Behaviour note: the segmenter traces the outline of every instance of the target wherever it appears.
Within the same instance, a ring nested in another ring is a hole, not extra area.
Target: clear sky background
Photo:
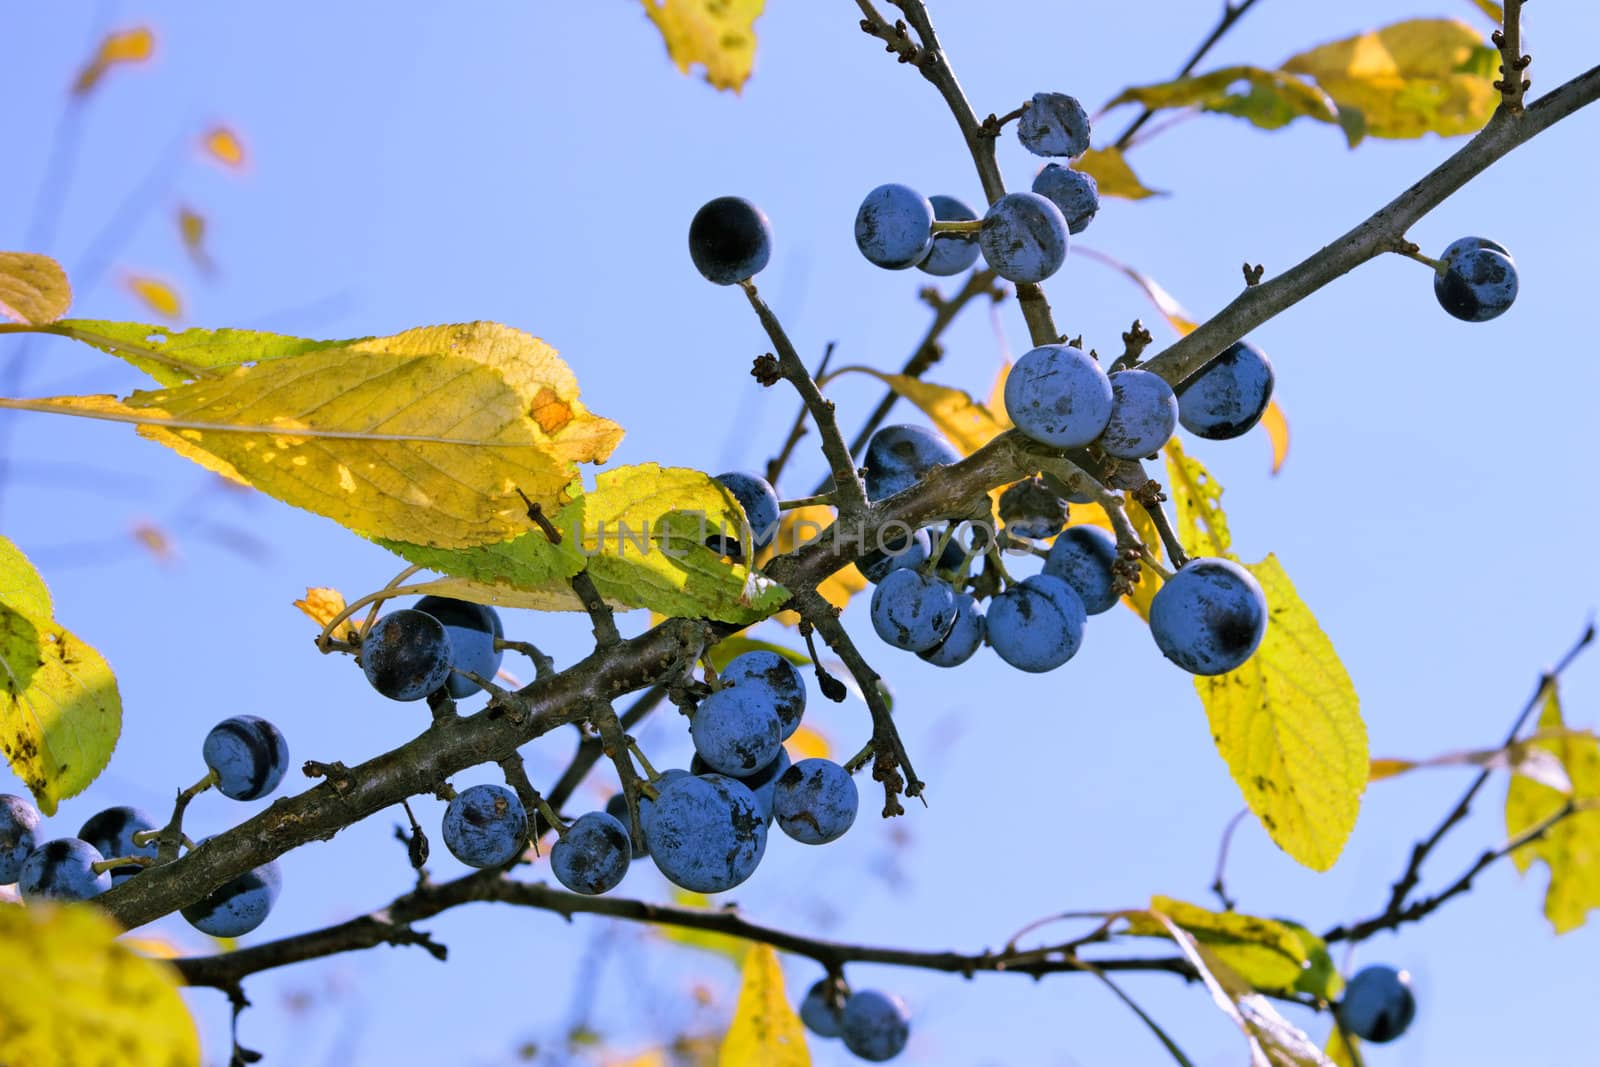
[[[110,219],[123,218],[104,279],[77,287],[77,316],[150,319],[119,282],[125,270],[167,277],[185,296],[184,322],[337,338],[488,318],[543,336],[574,366],[589,406],[629,430],[612,462],[758,468],[782,440],[797,400],[749,378],[749,359],[769,345],[738,293],[704,283],[684,250],[688,220],[705,199],[733,192],[763,206],[777,235],[771,267],[757,280],[807,358],[837,341],[836,361],[898,368],[929,319],[914,297],[926,275],[878,271],[854,250],[850,222],[864,192],[887,180],[980,201],[971,160],[934,89],[856,30],[855,5],[776,3],[760,21],[757,72],[740,97],[678,75],[638,4],[108,3],[0,4],[0,98],[9,102],[0,169],[0,248],[25,248],[69,81],[103,29],[148,22],[160,37],[155,63],[114,72],[81,113],[81,142],[57,227],[39,247],[76,271]],[[1491,324],[1463,325],[1437,308],[1425,267],[1390,256],[1329,287],[1252,335],[1273,359],[1294,442],[1282,474],[1271,478],[1266,437],[1189,445],[1224,484],[1236,549],[1248,561],[1275,551],[1336,646],[1361,695],[1374,755],[1418,756],[1497,743],[1541,670],[1576,637],[1600,594],[1594,568],[1593,150],[1600,114],[1584,112],[1514,153],[1412,231],[1425,252],[1477,233],[1509,246],[1522,274],[1517,306]],[[1212,745],[1189,677],[1163,661],[1137,617],[1120,609],[1092,620],[1084,651],[1056,673],[1026,677],[985,654],[956,671],[934,669],[872,640],[862,604],[845,617],[885,675],[931,804],[891,823],[865,816],[841,843],[813,850],[776,837],[762,868],[729,896],[760,921],[847,940],[968,952],[999,945],[1029,920],[1064,909],[1137,906],[1158,892],[1206,903],[1219,835],[1242,801]],[[399,561],[320,518],[234,491],[124,427],[32,415],[12,418],[0,527],[40,565],[63,619],[116,667],[126,707],[122,740],[106,774],[48,825],[58,837],[114,802],[163,811],[173,790],[200,777],[200,738],[221,717],[251,712],[279,723],[299,760],[360,762],[415,735],[427,712],[378,698],[347,659],[319,657],[293,600],[312,584],[363,594],[396,573]],[[579,1020],[621,1053],[725,1025],[738,976],[724,961],[633,927],[478,906],[424,924],[452,951],[446,966],[413,949],[382,949],[252,978],[242,1038],[280,1064],[509,1063],[523,1041],[551,1048]],[[1144,180],[1172,197],[1107,204],[1081,241],[1147,271],[1202,317],[1236,294],[1244,259],[1279,272],[1344,231],[1439,162],[1459,141],[1369,142],[1350,152],[1336,128],[1301,123],[1271,135],[1210,115],[1171,128],[1132,157]],[[1544,879],[1500,865],[1427,923],[1372,940],[1349,963],[1389,962],[1412,970],[1421,1009],[1410,1035],[1368,1056],[1373,1067],[1593,1063],[1595,926],[1557,940],[1540,913]],[[1008,111],[1037,91],[1069,91],[1094,108],[1125,86],[1168,78],[1214,21],[1218,4],[1154,0],[1102,4],[935,2],[941,37],[979,114]],[[1092,1065],[1166,1062],[1138,1021],[1088,978],[957,977],[859,966],[851,981],[902,993],[917,1016],[906,1063]],[[1466,782],[1465,771],[1437,769],[1372,787],[1343,859],[1326,875],[1298,868],[1251,822],[1235,838],[1229,885],[1244,910],[1326,926],[1378,911],[1414,840],[1433,827]],[[283,858],[284,895],[252,942],[296,933],[380,906],[411,884],[387,813]],[[1269,2],[1245,18],[1206,64],[1276,63],[1308,46],[1411,15],[1450,15],[1490,27],[1466,0]],[[1072,257],[1046,287],[1062,327],[1106,354],[1137,316],[1165,343],[1172,335],[1128,281],[1085,257]],[[1125,986],[1204,1066],[1241,1063],[1244,1043],[1200,988],[1152,974]],[[984,393],[1002,360],[1029,347],[1014,303],[965,315],[931,379]],[[1528,34],[1536,94],[1594,64],[1600,8],[1535,4]],[[65,341],[32,345],[28,393],[125,392],[141,383],[131,368]],[[1501,780],[1430,865],[1423,889],[1439,888],[1503,835]],[[583,618],[507,612],[507,628],[570,664],[587,651]],[[218,277],[205,281],[187,264],[172,220],[180,202],[206,214]],[[213,120],[236,127],[251,153],[242,177],[207,163],[189,146]],[[810,721],[848,752],[869,732],[862,704],[828,705],[813,690]],[[658,766],[688,760],[682,720],[660,713],[639,734]],[[1600,666],[1586,659],[1565,680],[1569,720],[1594,726]],[[192,993],[212,1064],[226,1062],[226,1005],[217,993]],[[207,794],[190,809],[195,836],[221,830],[260,808]],[[527,747],[535,785],[548,785],[573,746],[565,733]],[[831,390],[847,427],[864,418],[877,393],[854,380]],[[1025,188],[1037,164],[1008,133],[998,151],[1009,187]],[[158,562],[129,535],[140,519],[167,530],[177,557]],[[671,887],[641,863],[617,892],[662,901]],[[808,493],[823,465],[807,454],[780,490]],[[785,967],[796,997],[819,972],[794,958]],[[197,952],[206,939],[170,921],[160,927]],[[840,1046],[817,1043],[816,1063],[853,1063]],[[575,811],[616,788],[603,770]],[[435,841],[435,875],[463,872]],[[1122,111],[1096,126],[1101,143],[1132,116]],[[427,797],[415,807],[430,830],[443,807]],[[497,777],[482,767],[456,777],[457,788]],[[1329,1024],[1286,1008],[1320,1040]]]

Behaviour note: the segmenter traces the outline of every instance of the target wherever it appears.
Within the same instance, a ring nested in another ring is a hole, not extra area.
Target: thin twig
[[[803,401],[783,444],[778,453],[769,460],[765,472],[765,480],[775,488],[796,447],[807,431],[808,407]],[[814,380],[820,380],[826,372],[837,343],[829,340],[816,370],[812,375]]]
[[[1532,82],[1523,74],[1532,58],[1521,53],[1521,10],[1524,0],[1505,0],[1503,8],[1503,27],[1492,35],[1492,41],[1501,53],[1501,78],[1494,85],[1502,94],[1500,108],[1508,112],[1515,113],[1522,111],[1524,95]]]
[[[1204,57],[1258,0],[1240,0],[1239,4],[1225,1],[1220,19],[1208,35],[1197,47],[1180,70],[1177,77],[1181,78],[1190,74]],[[1113,147],[1119,150],[1127,149],[1138,132],[1152,117],[1155,112],[1147,107],[1130,123],[1113,143]]]
[[[1237,901],[1226,892],[1225,875],[1232,838],[1239,825],[1250,814],[1249,809],[1245,808],[1236,813],[1227,823],[1222,835],[1212,883],[1209,888],[1218,898],[1224,911],[1234,911]]]

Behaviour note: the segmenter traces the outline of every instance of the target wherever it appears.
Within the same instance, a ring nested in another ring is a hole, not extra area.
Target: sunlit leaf
[[[160,325],[112,321],[75,319],[56,322],[50,330],[124,359],[163,385],[174,386],[190,381],[208,371],[224,371],[248,364],[291,357],[322,350],[348,347],[375,339],[341,340],[314,340],[248,330],[198,328],[176,331]]]
[[[1502,5],[1494,0],[1467,0],[1494,23],[1498,26],[1504,23],[1504,13]]]
[[[1501,96],[1493,87],[1499,60],[1497,51],[1485,42],[1481,33],[1457,19],[1413,19],[1333,42],[1295,56],[1282,65],[1285,71],[1312,77],[1342,110],[1360,115],[1360,124],[1344,123],[1353,144],[1363,134],[1383,138],[1414,138],[1430,132],[1449,137],[1477,131],[1488,121]]]
[[[142,434],[215,471],[334,520],[363,535],[424,546],[455,548],[508,541],[530,530],[525,497],[554,512],[577,491],[575,463],[604,460],[622,436],[616,424],[588,413],[578,398],[576,378],[551,347],[524,333],[491,322],[428,328],[265,360],[165,390],[137,392],[122,402],[106,396],[9,402],[9,406],[133,422]],[[145,345],[145,358],[158,362],[167,347]],[[119,342],[112,350],[123,356],[130,346]]]
[[[1156,196],[1167,195],[1162,191],[1147,188],[1135,174],[1120,149],[1109,146],[1100,149],[1091,148],[1073,162],[1072,167],[1094,178],[1100,195],[1135,200]]]
[[[1337,123],[1337,112],[1333,103],[1323,91],[1287,72],[1250,66],[1232,66],[1202,75],[1187,76],[1163,83],[1126,89],[1107,104],[1107,109],[1126,103],[1136,103],[1152,110],[1196,107],[1203,110],[1236,115],[1266,129],[1276,129],[1301,116],[1329,123]]]
[[[181,319],[183,309],[181,297],[173,286],[166,282],[152,277],[141,275],[129,275],[124,280],[127,289],[150,310],[167,319]]]
[[[1119,260],[1095,249],[1073,245],[1073,256],[1085,256],[1102,263],[1122,273],[1137,285],[1164,318],[1180,337],[1186,335],[1196,329],[1198,324],[1190,314],[1186,312],[1175,298],[1151,278]]]
[[[1174,921],[1158,912],[1151,912],[1153,916],[1164,924],[1184,955],[1199,974],[1214,1002],[1245,1033],[1251,1053],[1251,1067],[1332,1067],[1331,1063],[1311,1039],[1277,1012],[1265,997],[1253,991],[1250,985],[1209,947],[1201,943]]]
[[[1335,1067],[1364,1067],[1364,1061],[1360,1052],[1360,1043],[1358,1039],[1342,1030],[1339,1026],[1335,1025],[1325,1046],[1325,1052]]]
[[[876,378],[919,408],[963,455],[970,455],[1007,428],[994,417],[989,407],[960,390],[927,382],[907,375],[885,373],[861,365],[837,369],[828,376],[829,380],[847,373],[861,373]]]
[[[142,63],[150,58],[154,50],[154,35],[147,27],[138,27],[128,30],[112,32],[102,40],[95,54],[76,77],[72,87],[73,95],[83,96],[95,88],[109,70],[118,65]]]
[[[66,314],[71,302],[72,293],[67,275],[58,262],[48,256],[19,252],[0,252],[0,316],[22,323],[38,325],[54,321]]]
[[[832,754],[832,746],[821,732],[802,723],[784,743],[784,747],[788,750],[792,760],[796,762],[809,758],[830,758]]]
[[[294,606],[324,628],[342,613],[347,605],[346,599],[337,589],[329,587],[308,587],[304,598],[294,601]],[[345,639],[353,638],[359,629],[359,620],[353,617],[347,620],[334,636]]]
[[[1279,918],[1279,922],[1298,937],[1305,951],[1307,964],[1292,986],[1293,991],[1307,994],[1320,1000],[1332,1002],[1344,989],[1344,980],[1332,958],[1325,940],[1299,923]]]
[[[646,607],[673,616],[703,617],[732,622],[754,622],[771,614],[789,595],[783,587],[741,564],[730,564],[704,543],[720,530],[740,530],[747,543],[749,536],[740,504],[722,484],[700,471],[643,464],[602,472],[596,479],[596,488],[584,497],[581,527],[562,533],[580,541],[588,569],[600,594],[635,607]]]
[[[1004,391],[1012,366],[1011,360],[1005,359],[1002,364],[991,387],[985,406],[993,422],[1003,430],[1012,428],[1012,422],[1004,404]]]
[[[809,1067],[811,1060],[801,1024],[785,992],[783,974],[775,951],[768,944],[752,945],[744,960],[742,985],[732,1024],[722,1044],[718,1067]]]
[[[1276,399],[1272,399],[1269,403],[1262,416],[1259,424],[1268,435],[1271,442],[1273,456],[1271,472],[1274,476],[1281,470],[1289,450],[1289,426],[1282,410]]]
[[[734,967],[743,967],[751,947],[751,942],[724,934],[687,927],[663,925],[655,928],[658,935],[668,941],[707,952],[731,962]],[[671,896],[672,902],[676,907],[711,910],[712,900],[704,894],[680,888],[674,886]]]
[[[1516,850],[1511,856],[1519,871],[1526,872],[1536,860],[1544,863],[1550,872],[1543,912],[1559,935],[1583,926],[1590,911],[1600,908],[1600,810],[1577,811],[1550,829],[1543,837]],[[1571,800],[1588,801],[1600,800],[1600,743],[1592,734],[1563,730],[1563,715],[1556,685],[1549,683],[1538,723],[1540,731],[1563,731],[1549,739],[1533,743],[1556,756],[1565,769],[1572,786]],[[1510,782],[1506,803],[1506,833],[1514,837],[1554,815],[1568,801],[1567,795],[1519,775]]]
[[[105,768],[120,732],[121,708],[115,677],[99,653],[54,621],[47,590],[37,572],[14,545],[0,537],[0,745],[13,771],[26,783],[45,815],[54,814],[61,799],[81,793]]]
[[[681,73],[687,74],[693,66],[703,66],[707,80],[714,88],[741,90],[751,73],[757,43],[752,23],[762,14],[765,0],[643,0],[646,13],[662,35],[672,59]]]
[[[180,979],[171,965],[141,955],[114,939],[121,932],[110,918],[90,905],[46,906],[0,909],[0,998],[0,1062],[13,1065],[81,1064],[139,1064],[154,1067],[189,1067],[200,1063],[199,1035],[179,993]]]
[[[217,162],[231,169],[241,169],[245,166],[247,158],[243,143],[235,131],[226,126],[218,125],[210,128],[201,136],[201,147],[208,156]]]
[[[1250,807],[1275,843],[1304,865],[1323,871],[1335,863],[1355,823],[1369,771],[1366,733],[1354,687],[1337,654],[1274,555],[1247,567],[1262,585],[1268,607],[1268,626],[1259,649],[1240,669],[1219,676],[1196,676],[1195,685],[1206,711],[1213,739]],[[1231,547],[1219,484],[1173,440],[1166,451],[1180,542],[1192,556],[1230,556]]]
[[[1270,991],[1286,990],[1293,987],[1309,963],[1306,948],[1297,932],[1279,921],[1233,912],[1215,912],[1184,901],[1159,895],[1152,898],[1151,911],[1165,916],[1191,934],[1256,989]],[[1170,937],[1168,926],[1150,914],[1135,913],[1129,917],[1129,935]]]

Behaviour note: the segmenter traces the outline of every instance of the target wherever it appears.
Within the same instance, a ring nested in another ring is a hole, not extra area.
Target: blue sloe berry
[[[1119,598],[1114,586],[1114,566],[1117,560],[1116,540],[1102,528],[1086,525],[1071,526],[1058,536],[1052,544],[1043,567],[1043,573],[1065,580],[1079,594],[1088,615],[1103,613],[1116,604]]]
[[[1033,349],[1020,358],[1007,377],[1004,392],[1006,411],[1020,432],[1038,442],[1060,448],[1075,448],[1087,445],[1101,436],[1111,416],[1114,394],[1110,381],[1097,361],[1078,348],[1065,345],[1044,345]]]
[[[1060,209],[1067,222],[1070,234],[1076,235],[1085,230],[1097,213],[1099,206],[1098,186],[1094,176],[1053,162],[1045,166],[1035,177],[1031,187],[1033,192],[1046,197]]]
[[[959,462],[961,456],[943,437],[925,428],[906,423],[881,427],[870,440],[864,457],[863,470],[867,495],[873,501],[881,500],[909,488],[935,467]]]
[[[972,268],[979,256],[979,248],[974,235],[943,233],[934,235],[931,252],[917,265],[922,271],[937,276],[951,276]],[[975,220],[979,217],[967,204],[953,197],[935,194],[929,198],[936,221],[962,221]]]
[[[432,615],[413,609],[402,609],[388,613],[377,620],[362,641],[359,655],[368,681],[381,694],[398,701],[411,701],[425,698],[445,685],[451,674],[451,648],[445,625]]]
[[[1464,321],[1481,322],[1496,318],[1510,308],[1518,292],[1518,275],[1514,261],[1504,247],[1484,238],[1466,237],[1451,243],[1439,258],[1440,266],[1434,277],[1434,289],[1438,302],[1449,314]]]
[[[826,1038],[835,1038],[839,1036],[842,1011],[842,1000],[848,993],[841,989],[835,990],[835,982],[829,978],[824,978],[813,984],[803,998],[799,1007],[798,1014],[805,1027],[818,1036]],[[839,997],[839,1002],[835,1002],[835,995]]]
[[[15,883],[23,864],[34,847],[40,816],[36,808],[24,798],[10,794],[0,794],[0,885]]]
[[[1105,454],[1124,459],[1138,459],[1155,453],[1170,439],[1178,424],[1179,406],[1173,390],[1163,378],[1149,371],[1133,369],[1120,371],[1108,376],[1113,390],[1113,406],[1106,426],[1097,444]]]
[[[232,799],[246,801],[258,799],[270,793],[282,780],[289,766],[289,750],[284,736],[271,722],[253,715],[240,715],[224,720],[212,728],[203,742],[203,761],[216,774],[218,791]]]
[[[840,764],[821,758],[808,758],[792,764],[778,780],[773,796],[773,809],[778,825],[789,837],[806,844],[818,845],[830,842],[843,835],[855,821],[859,803],[858,790],[851,776]]]
[[[878,186],[863,200],[855,219],[855,237],[858,248],[869,261],[888,269],[907,269],[920,263],[931,251],[934,210],[928,198],[902,184],[891,183]]]
[[[986,628],[989,643],[1006,663],[1025,671],[1039,673],[1059,667],[1075,655],[1082,643],[1086,619],[1084,603],[1070,584],[1055,576],[1041,573],[1028,578],[993,597],[986,613]]]
[[[840,1017],[840,1035],[846,1047],[858,1057],[875,1063],[894,1059],[904,1049],[909,1037],[910,1016],[908,1008],[899,997],[872,990],[854,992],[846,1002]]]
[[[1267,623],[1267,605],[1262,588],[1253,575],[1238,564],[1218,557],[1191,560],[1159,589],[1150,603],[1149,623],[1153,637],[1164,655],[1185,670],[1198,675],[1218,675],[1234,670],[1248,660],[1262,641]]]
[[[1047,198],[1031,192],[1015,192],[1001,197],[987,210],[979,237],[980,248],[989,267],[1002,277],[1017,283],[1037,283],[1050,277],[1060,268],[1067,254],[1069,242],[1067,221],[1059,208]]]
[[[495,647],[495,641],[503,636],[502,624],[497,612],[490,606],[457,599],[429,595],[418,601],[414,608],[434,617],[444,626],[449,643],[452,668],[469,671],[492,681],[500,667],[504,652]],[[451,671],[444,686],[452,697],[460,699],[479,691],[479,685],[463,675]]]
[[[585,814],[572,823],[551,849],[550,858],[552,872],[564,887],[574,892],[587,895],[603,894],[619,885],[628,870],[631,851],[628,831],[618,819],[607,813],[598,811]]]
[[[751,278],[766,266],[770,257],[772,240],[769,222],[764,213],[747,199],[724,195],[709,201],[698,210],[691,222],[689,233],[689,250],[696,269],[711,282],[720,285],[732,285]]]
[[[526,845],[528,825],[526,812],[519,798],[509,789],[495,784],[478,784],[458,793],[448,804],[442,823],[441,834],[449,851],[464,864],[480,868],[503,865],[520,855]]]
[[[753,549],[758,551],[771,544],[776,535],[780,519],[779,500],[773,486],[757,474],[743,471],[732,471],[717,475],[716,479],[732,493],[743,511],[750,530]],[[707,547],[739,562],[742,552],[738,531],[729,529],[727,537],[721,531],[707,538]]]
[[[676,885],[695,892],[714,893],[733,888],[751,876],[765,851],[768,826],[752,793],[731,777],[712,774],[703,776],[687,775],[657,781],[659,792],[645,830],[652,858],[663,875]]]
[[[77,836],[94,847],[106,859],[133,856],[147,857],[153,859],[157,856],[158,848],[154,840],[138,846],[132,841],[135,833],[157,829],[151,816],[140,809],[127,806],[116,806],[97,813],[84,823]],[[114,886],[143,870],[140,865],[126,865],[109,870]]]
[[[975,598],[965,592],[956,592],[956,618],[947,634],[934,646],[917,654],[924,661],[940,667],[954,667],[966,662],[983,644],[986,632],[986,619]]]
[[[1029,105],[1018,120],[1017,131],[1019,141],[1030,152],[1036,155],[1054,157],[1077,157],[1089,149],[1091,132],[1088,114],[1077,98],[1061,93],[1040,93],[1034,95]]]
[[[1206,439],[1225,440],[1241,436],[1259,421],[1272,397],[1275,378],[1271,363],[1260,349],[1244,340],[1232,345],[1200,371],[1182,383],[1177,391],[1180,424],[1186,429]]]
[[[1343,997],[1336,1009],[1337,1019],[1347,1031],[1364,1040],[1381,1044],[1395,1039],[1406,1031],[1415,1017],[1416,1005],[1408,973],[1385,965],[1374,965],[1362,969],[1346,985]]]
[[[785,657],[769,650],[757,649],[735,656],[722,670],[720,679],[724,686],[751,688],[757,686],[765,688],[781,723],[781,737],[786,740],[798,728],[806,706],[806,684],[800,669]]]
[[[230,880],[200,900],[181,909],[183,918],[200,931],[216,937],[238,937],[253,931],[265,921],[278,897],[282,883],[280,868],[276,861],[269,861]]]
[[[910,569],[890,571],[876,587],[871,602],[870,615],[875,631],[888,645],[914,652],[921,652],[933,647],[947,634],[955,620],[956,602],[953,588],[946,582]]]
[[[106,858],[91,845],[77,838],[51,840],[34,849],[22,864],[17,876],[17,889],[24,902],[54,901],[65,902],[87,900],[111,888],[112,882],[108,872],[95,873],[93,866]]]
[[[725,687],[712,693],[700,702],[691,719],[690,732],[696,752],[717,772],[735,777],[752,774],[776,759],[780,748],[782,727],[768,690],[762,687]]]

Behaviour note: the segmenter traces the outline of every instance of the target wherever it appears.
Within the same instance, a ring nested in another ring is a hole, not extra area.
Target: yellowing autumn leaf
[[[111,1063],[182,1067],[200,1064],[199,1036],[180,995],[178,973],[167,963],[141,955],[114,939],[121,932],[110,918],[89,905],[0,907],[0,986],[0,1064],[25,1065]]]
[[[95,88],[109,70],[118,65],[140,63],[150,59],[154,50],[154,35],[147,27],[137,27],[129,30],[113,32],[103,39],[95,54],[76,77],[71,91],[74,95],[83,96]]]
[[[831,758],[832,747],[825,735],[810,726],[802,725],[783,743],[794,762],[809,758]]]
[[[1272,556],[1247,568],[1262,585],[1268,609],[1267,631],[1257,651],[1241,668],[1223,675],[1194,678],[1216,745],[1247,802],[1274,842],[1305,866],[1324,871],[1335,862],[1356,821],[1369,770],[1366,733],[1354,687],[1331,644],[1276,559]],[[1221,500],[1222,489],[1198,461],[1189,458],[1175,440],[1167,447],[1167,463],[1180,541],[1192,556],[1231,556],[1231,544]]]
[[[1285,990],[1293,987],[1308,964],[1307,948],[1298,932],[1286,923],[1233,911],[1215,912],[1181,900],[1159,895],[1151,900],[1151,912],[1162,914],[1191,934],[1256,989],[1266,991]],[[1129,916],[1129,935],[1170,937],[1169,927],[1149,913],[1135,913]]]
[[[40,325],[60,319],[69,308],[72,295],[69,281],[65,272],[58,262],[48,256],[18,252],[0,252],[0,316],[25,324]]]
[[[1012,422],[1004,404],[1004,390],[1013,363],[1007,358],[1002,364],[991,387],[985,405],[992,420],[1003,430],[1012,428]]]
[[[175,288],[163,281],[152,277],[140,275],[129,275],[123,281],[128,290],[150,310],[167,319],[179,319],[182,315],[182,301]]]
[[[769,945],[752,945],[744,960],[742,985],[733,1021],[721,1047],[718,1067],[809,1067],[811,1061],[800,1021],[789,1003],[777,955]]]
[[[907,375],[884,373],[865,366],[849,366],[837,370],[828,376],[828,381],[846,373],[862,373],[877,379],[922,410],[962,455],[970,455],[1005,429],[986,405],[977,401],[963,391],[927,382]]]
[[[207,224],[205,218],[192,208],[185,206],[179,208],[177,219],[179,234],[184,247],[195,267],[204,274],[212,274],[215,270],[215,264],[206,248],[205,239]]]
[[[314,340],[255,331],[228,329],[190,329],[177,332],[164,326],[127,322],[72,319],[52,323],[47,332],[74,339],[123,359],[166,386],[179,385],[214,372],[230,370],[240,366],[334,348],[342,348],[373,340]]]
[[[577,397],[577,380],[551,347],[522,332],[491,323],[429,327],[329,348],[291,339],[282,348],[311,350],[226,370],[170,389],[135,393],[122,402],[106,396],[5,402],[12,406],[135,423],[140,432],[210,469],[334,520],[364,535],[431,547],[466,547],[510,540],[530,531],[524,496],[554,512],[575,491],[576,463],[605,459],[622,435],[616,424],[588,413]],[[172,358],[163,346],[116,341],[109,348],[121,356],[137,350],[148,365]],[[189,353],[197,366],[218,353],[198,344]],[[87,340],[76,326],[60,331]]]
[[[14,772],[26,783],[44,814],[54,814],[61,799],[81,793],[106,766],[120,733],[121,709],[115,678],[100,654],[54,621],[48,593],[35,569],[12,543],[0,537],[0,744]]]
[[[1121,273],[1138,286],[1152,304],[1181,338],[1197,328],[1197,322],[1181,305],[1175,298],[1151,278],[1116,258],[1092,248],[1075,245],[1073,251],[1074,256],[1086,256]]]
[[[1126,89],[1107,103],[1107,109],[1126,103],[1137,103],[1151,110],[1196,107],[1203,110],[1240,116],[1262,128],[1276,129],[1303,115],[1329,123],[1338,122],[1337,108],[1322,90],[1284,71],[1248,66],[1232,66],[1200,75],[1187,76],[1163,83]]]
[[[1429,131],[1446,137],[1475,132],[1487,122],[1501,96],[1493,87],[1499,62],[1498,53],[1470,26],[1460,20],[1436,18],[1409,20],[1324,45],[1295,56],[1283,64],[1283,71],[1310,76],[1337,103],[1346,133],[1353,145],[1366,135],[1383,138],[1416,138]]]
[[[753,23],[763,10],[765,0],[643,0],[646,13],[662,34],[670,55],[680,72],[686,74],[696,65],[703,66],[707,81],[715,88],[739,91],[751,74],[756,44]]]
[[[1100,195],[1135,200],[1167,194],[1146,187],[1135,174],[1126,160],[1122,150],[1110,146],[1099,149],[1091,148],[1073,162],[1072,167],[1094,178]]]
[[[1262,416],[1259,424],[1267,434],[1271,443],[1273,456],[1271,472],[1274,476],[1279,473],[1287,456],[1289,447],[1289,428],[1287,420],[1277,400],[1273,399],[1269,403]]]
[[[1511,856],[1519,871],[1526,873],[1535,861],[1542,861],[1550,872],[1543,912],[1558,935],[1578,928],[1586,922],[1589,912],[1600,908],[1600,810],[1584,810],[1571,815],[1550,829],[1543,838],[1517,849]],[[1600,743],[1593,735],[1573,731],[1534,744],[1559,758],[1571,783],[1572,801],[1600,801]],[[1505,810],[1508,836],[1515,836],[1555,814],[1569,799],[1564,793],[1519,775],[1509,785]],[[1563,730],[1563,716],[1556,685],[1548,684],[1538,726],[1541,732]]]
[[[247,158],[242,141],[232,129],[222,125],[210,127],[203,135],[200,142],[203,151],[212,159],[231,169],[243,169]]]
[[[748,544],[742,508],[726,487],[701,471],[644,464],[603,472],[597,477],[595,489],[584,497],[581,520],[562,535],[580,542],[591,578],[602,595],[633,607],[644,607],[672,616],[704,617],[731,622],[753,622],[767,617],[790,596],[783,587],[741,564],[726,563],[719,554],[705,547],[706,539],[723,531],[740,531]]]
[[[342,613],[347,605],[345,597],[336,589],[328,587],[308,587],[304,598],[293,601],[294,605],[321,627],[324,628]],[[346,638],[353,636],[358,627],[356,620],[347,619],[343,628],[344,632],[337,635]]]

